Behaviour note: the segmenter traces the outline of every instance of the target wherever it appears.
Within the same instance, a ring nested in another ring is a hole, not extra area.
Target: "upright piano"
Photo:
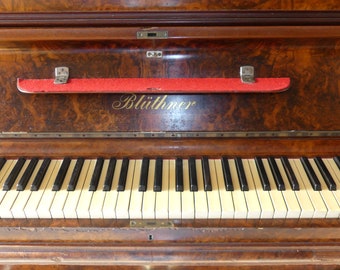
[[[336,0],[253,0],[249,1],[207,0],[137,1],[133,0],[35,1],[0,1],[0,263],[3,269],[165,269],[208,269],[272,269],[340,269],[340,2]]]

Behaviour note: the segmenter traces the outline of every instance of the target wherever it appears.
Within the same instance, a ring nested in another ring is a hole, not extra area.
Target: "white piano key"
[[[333,159],[330,159],[326,158],[328,159],[323,159],[326,166],[334,180],[336,184],[336,190],[332,192],[338,203],[339,208],[340,206],[340,172],[338,168]]]
[[[313,218],[315,210],[311,200],[310,199],[307,190],[306,190],[300,175],[298,168],[297,168],[293,159],[290,159],[289,162],[300,186],[300,190],[298,190],[294,191],[295,194],[298,200],[301,210],[300,218]]]
[[[142,212],[143,198],[144,192],[140,191],[139,190],[139,185],[141,172],[142,164],[142,160],[138,159],[135,163],[135,170],[134,175],[131,192],[131,197],[130,202],[129,213],[130,219],[142,219]]]
[[[168,219],[169,217],[169,166],[169,160],[164,159],[166,160],[163,160],[162,177],[162,191],[160,192],[156,192],[156,200],[155,213],[156,219]]]
[[[107,192],[108,191],[103,191],[103,187],[105,182],[106,175],[108,168],[110,160],[109,159],[105,159],[103,165],[102,170],[98,184],[98,188],[97,189],[93,194],[89,211],[91,219],[102,219],[103,217],[103,208],[105,199]]]
[[[208,205],[208,218],[211,219],[220,219],[222,210],[221,209],[221,203],[218,188],[218,183],[216,175],[215,160],[211,159],[209,159],[209,165],[211,181],[212,189],[211,191],[206,192]]]
[[[117,202],[118,194],[117,188],[119,179],[119,177],[122,165],[122,159],[117,159],[116,164],[112,181],[111,190],[106,192],[103,208],[103,217],[106,219],[116,219],[116,213],[115,211]]]
[[[215,162],[215,174],[212,174],[212,178],[216,178],[218,186],[218,190],[221,206],[221,218],[224,219],[233,219],[234,217],[235,211],[232,193],[231,191],[226,191],[223,173],[222,164],[220,159],[216,159]]]
[[[254,183],[254,187],[257,193],[257,194],[261,208],[261,214],[260,218],[263,219],[272,219],[274,215],[274,209],[270,196],[269,191],[267,191],[263,190],[263,189],[256,165],[255,161],[254,159],[250,159],[248,160],[249,166],[249,168],[252,174],[252,178]]]
[[[155,217],[155,202],[156,198],[155,193],[153,190],[155,173],[155,164],[156,160],[154,159],[150,159],[149,164],[148,180],[147,184],[147,188],[145,192],[144,192],[142,209],[142,213],[143,219],[154,219]]]
[[[3,186],[5,182],[15,165],[17,161],[18,160],[7,160],[2,169],[0,172],[0,203],[1,203],[3,199],[7,192],[3,190]]]
[[[256,191],[252,175],[249,165],[248,161],[246,160],[242,160],[243,165],[246,178],[248,183],[249,191],[245,191],[245,196],[247,204],[248,211],[247,218],[250,219],[259,219],[261,215],[261,206],[260,206],[258,197]]]
[[[194,219],[195,215],[195,211],[194,196],[193,192],[190,191],[189,174],[189,168],[188,161],[187,159],[183,159],[183,191],[181,193],[182,199],[182,208],[181,206],[182,212],[182,219]]]
[[[65,202],[66,202],[68,194],[67,188],[77,161],[76,159],[72,159],[71,161],[60,190],[56,192],[54,199],[51,206],[50,211],[52,218],[65,218],[63,210]],[[57,170],[59,171],[60,166]],[[62,160],[61,163],[62,165]]]
[[[270,168],[270,166],[267,159],[263,159],[263,164],[271,187],[271,189],[269,192],[273,204],[274,210],[274,218],[286,218],[287,213],[287,209],[285,201],[281,191],[278,190]]]
[[[54,180],[60,167],[61,163],[56,160],[51,160],[44,177],[42,180],[40,187],[37,191],[31,191],[30,189],[32,184],[34,180],[34,177],[31,178],[26,187],[23,191],[21,191],[17,199],[17,204],[12,207],[12,211],[13,215],[17,218],[39,218],[37,211],[38,207],[43,195],[45,189],[49,182]],[[43,164],[43,160],[40,160],[36,169],[40,169],[41,165]],[[35,175],[39,172],[36,170]]]
[[[321,184],[321,191],[319,191],[325,204],[327,208],[327,211],[326,218],[338,218],[340,215],[340,209],[335,197],[334,196],[332,192],[328,188],[314,160],[313,159],[309,159],[309,161],[313,169]]]
[[[301,209],[297,198],[295,193],[292,189],[286,174],[284,168],[280,159],[275,159],[286,188],[286,190],[282,192],[284,198],[286,203],[287,209],[287,214],[286,218],[299,218],[301,214]]]
[[[12,211],[11,213],[11,208],[15,201],[19,193],[16,189],[17,184],[20,180],[23,175],[29,164],[30,160],[26,160],[18,175],[13,184],[10,190],[7,191],[1,202],[0,207],[0,218],[13,218]]]
[[[313,218],[325,218],[327,213],[327,208],[323,201],[323,200],[319,192],[320,191],[314,191],[308,179],[308,177],[306,173],[300,160],[296,159],[293,159],[293,161],[300,175],[300,181],[304,187],[304,189],[308,194],[309,198],[313,205],[314,209],[314,214]]]
[[[246,200],[244,195],[244,191],[242,191],[239,183],[237,171],[235,161],[230,159],[228,161],[230,169],[230,172],[234,187],[234,191],[232,191],[232,195],[234,204],[235,211],[234,216],[235,219],[246,219],[248,215],[248,209]]]
[[[193,191],[194,196],[195,212],[195,218],[198,219],[207,219],[208,217],[208,210],[207,197],[206,193],[204,189],[203,177],[202,166],[202,162],[199,158],[195,160],[196,165],[196,169],[197,179],[198,190],[194,192]]]
[[[131,190],[134,172],[135,162],[135,160],[130,160],[129,163],[127,177],[126,181],[125,190],[123,191],[118,192],[118,194],[116,206],[115,210],[117,219],[129,219],[129,210],[130,202]]]
[[[79,198],[76,209],[77,217],[79,219],[86,218],[90,219],[90,207],[94,191],[89,191],[89,188],[91,180],[96,164],[96,159],[92,159],[88,171],[84,180],[83,188],[82,189],[80,193]]]
[[[168,194],[169,198],[168,202],[169,210],[169,219],[181,219],[181,217],[182,209],[181,211],[182,203],[181,192],[176,191],[176,176],[175,169],[176,165],[175,164],[175,160],[170,160],[169,163],[169,170],[170,168],[169,175],[169,190]]]
[[[84,188],[84,182],[86,178],[91,162],[91,160],[85,160],[81,171],[79,177],[77,184],[74,191],[70,191],[68,195],[65,203],[63,209],[63,211],[65,218],[73,219],[77,219],[77,212],[76,212],[79,199],[80,196],[83,188]]]

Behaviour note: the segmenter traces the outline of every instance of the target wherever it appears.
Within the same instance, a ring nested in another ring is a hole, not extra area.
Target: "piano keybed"
[[[0,218],[35,219],[189,219],[273,219],[340,218],[340,157],[328,158],[287,158],[283,157],[255,158],[229,158],[211,159],[203,157],[201,158],[176,158],[172,159],[152,158],[135,159],[123,158],[72,159],[68,158],[61,159],[37,158],[0,159]]]

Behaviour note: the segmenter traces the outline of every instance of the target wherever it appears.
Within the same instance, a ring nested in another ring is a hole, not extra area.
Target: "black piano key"
[[[239,182],[241,190],[242,191],[249,191],[249,188],[245,174],[243,165],[242,160],[241,158],[235,158],[235,162],[237,170],[238,178],[239,178]]]
[[[207,157],[203,157],[202,160],[202,169],[203,173],[204,189],[206,191],[212,191],[212,186],[210,172],[209,161]]]
[[[183,160],[181,158],[177,158],[175,163],[176,171],[176,191],[182,192],[184,190],[183,177]]]
[[[285,185],[283,179],[281,175],[278,167],[274,158],[273,157],[269,157],[268,160],[271,170],[272,173],[278,190],[280,191],[284,191],[285,189]]]
[[[71,176],[70,180],[68,184],[67,191],[74,191],[76,187],[80,174],[81,171],[84,163],[84,159],[82,158],[78,158],[77,160]]]
[[[66,174],[70,164],[71,160],[70,158],[64,158],[64,159],[60,168],[57,175],[52,187],[52,191],[59,191],[62,185]]]
[[[124,191],[125,189],[126,182],[127,178],[128,169],[129,165],[129,160],[128,158],[124,158],[122,162],[122,165],[120,174],[118,182],[117,191]]]
[[[163,164],[163,160],[161,158],[157,158],[155,163],[155,167],[154,182],[153,191],[158,192],[162,191],[162,184]]]
[[[335,157],[333,158],[339,169],[340,171],[340,156]]]
[[[268,179],[268,177],[264,167],[262,159],[258,157],[255,157],[255,161],[256,165],[260,178],[263,190],[268,191],[270,191],[271,190],[270,183]]]
[[[336,190],[336,184],[333,178],[325,165],[323,161],[320,157],[315,157],[314,160],[325,182],[329,190]]]
[[[24,164],[26,160],[25,158],[19,158],[16,163],[6,180],[3,186],[3,190],[6,191],[10,190],[14,183]]]
[[[234,189],[234,188],[231,175],[228,159],[225,157],[224,156],[221,160],[222,164],[222,167],[224,179],[226,191],[233,191]]]
[[[284,169],[290,184],[291,188],[296,191],[300,190],[299,184],[296,177],[294,172],[291,166],[287,157],[281,157],[281,161],[283,165]]]
[[[313,189],[316,191],[320,191],[321,189],[321,184],[314,171],[308,159],[309,158],[303,157],[300,159],[303,166],[305,170],[309,180],[311,184]]]
[[[110,158],[110,159],[106,175],[103,187],[103,191],[109,191],[111,190],[113,178],[116,165],[116,158]]]
[[[16,188],[18,192],[24,190],[28,182],[31,177],[34,170],[38,162],[38,158],[32,158],[30,162],[24,173],[18,183]]]
[[[34,179],[32,184],[30,188],[31,191],[36,191],[38,190],[49,167],[51,160],[50,158],[45,158]],[[24,186],[23,188],[25,188]]]
[[[93,172],[89,187],[89,191],[96,191],[99,183],[100,176],[101,174],[104,161],[104,159],[102,158],[97,158],[95,168]]]
[[[139,185],[139,191],[144,192],[147,190],[147,184],[149,168],[149,158],[144,157],[142,161],[142,165],[140,178]]]
[[[195,158],[190,157],[188,163],[189,161],[189,175],[190,191],[198,191],[197,175],[196,168]]]
[[[6,162],[6,159],[4,158],[0,158],[0,171]]]

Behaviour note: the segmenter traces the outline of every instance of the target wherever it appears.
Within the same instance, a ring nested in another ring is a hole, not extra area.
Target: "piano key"
[[[0,158],[0,172],[6,162],[6,158]]]
[[[80,192],[79,198],[77,203],[76,210],[77,218],[90,218],[90,207],[94,191],[93,191],[87,187],[91,186],[91,182],[95,173],[95,170],[97,166],[98,158],[97,160],[93,159],[90,164],[88,171],[84,179],[84,182],[83,187]],[[97,183],[92,183],[92,184],[96,186],[99,184]],[[71,192],[71,196],[72,196],[74,192]],[[100,175],[100,171],[98,174]]]
[[[162,174],[163,162],[161,158],[157,158],[156,161],[155,167],[154,182],[153,190],[156,192],[160,192],[162,189]]]
[[[116,162],[117,162],[116,158],[110,158],[108,167],[106,173],[105,181],[103,187],[103,191],[110,191],[112,186],[113,177],[116,166]]]
[[[38,171],[37,170],[35,177],[33,174],[25,189],[19,193],[16,202],[18,202],[12,209],[13,216],[16,216],[16,218],[39,218],[38,211],[37,211],[45,190],[49,183],[53,183],[54,180],[58,172],[61,165],[62,160],[51,160],[48,166],[44,168],[45,172],[41,182],[39,190],[35,191],[31,191],[30,186],[32,185],[38,174],[42,175],[41,172],[41,168],[46,165],[45,160],[40,160],[37,167]]]
[[[115,219],[116,217],[116,212],[115,212],[118,195],[117,187],[118,185],[121,167],[122,167],[122,159],[117,159],[116,162],[115,168],[112,181],[111,189],[107,191],[106,191],[104,203],[103,208],[103,217],[107,219]]]
[[[117,201],[115,209],[116,217],[118,219],[128,219],[129,217],[129,207],[131,191],[133,176],[134,174],[135,160],[133,160],[123,159],[122,164],[121,171],[126,171],[124,172],[123,172],[125,180],[124,191],[123,191],[118,188],[117,187],[118,194]],[[118,186],[121,185],[122,187],[122,172],[119,177]],[[125,164],[128,164],[127,171],[125,168]]]
[[[284,191],[281,191],[275,188],[276,186],[273,174],[268,161],[267,159],[263,159],[263,164],[271,187],[272,187],[270,191],[268,191],[270,195],[274,209],[274,214],[273,218],[285,218],[287,214],[287,209],[285,201],[282,192]]]
[[[129,160],[128,158],[124,158],[122,163],[122,167],[120,172],[119,183],[118,181],[117,191],[124,191],[127,179],[127,175],[129,166]]]
[[[18,191],[15,188],[16,185],[20,178],[22,178],[29,165],[30,161],[31,160],[25,160],[21,167],[20,168],[19,173],[15,176],[17,176],[14,180],[14,181],[11,185],[10,189],[5,190],[7,191],[1,202],[0,207],[0,218],[13,218],[13,216],[11,212],[11,208],[18,195]],[[14,169],[13,169],[10,175],[11,175]]]
[[[145,219],[154,219],[155,217],[155,205],[156,195],[153,189],[154,185],[155,176],[156,168],[156,161],[155,159],[151,159],[149,164],[149,168],[147,184],[147,188],[143,195],[142,216]]]
[[[235,158],[235,163],[237,170],[238,178],[241,190],[244,191],[248,191],[249,189],[248,184],[246,179],[244,170],[241,158]]]
[[[262,159],[258,157],[255,157],[255,161],[258,173],[260,177],[262,188],[266,191],[271,190],[270,184],[266,173],[264,168],[263,165]]]
[[[223,174],[225,183],[225,187],[227,191],[233,191],[234,189],[232,180],[231,176],[230,171],[228,160],[226,157],[223,157],[221,160],[222,164]]]
[[[298,200],[295,193],[290,186],[288,176],[287,176],[283,165],[280,159],[276,159],[275,161],[277,165],[279,172],[278,172],[281,176],[284,184],[286,188],[282,193],[286,204],[287,210],[286,218],[300,218],[301,212],[301,208]]]
[[[277,165],[274,158],[273,157],[269,157],[268,160],[268,162],[270,166],[272,172],[276,185],[277,189],[281,191],[285,190],[285,185],[282,178]]]
[[[281,157],[281,161],[284,167],[285,171],[286,174],[289,181],[290,187],[291,185],[292,190],[298,190],[300,189],[299,184],[294,173],[292,168],[289,162],[287,157]]]
[[[202,161],[201,159],[196,159],[195,162],[196,173],[197,181],[197,192],[194,192],[194,200],[195,218],[198,219],[207,219],[208,217],[208,207],[206,191],[204,189],[203,171],[202,170],[203,166]]]
[[[208,161],[210,180],[211,186],[211,190],[208,192],[206,192],[208,207],[208,218],[211,219],[220,219],[222,211],[220,197],[218,187],[218,181],[216,175],[215,159],[209,159]]]
[[[340,156],[336,156],[338,157],[334,157],[334,160],[339,170],[340,170]]]
[[[3,186],[4,183],[15,166],[17,160],[8,160],[4,165],[1,171],[0,172],[0,186]],[[4,196],[6,195],[7,191],[2,189],[0,189],[0,203],[1,203]]]
[[[146,163],[149,164],[149,160],[148,159],[145,159],[141,160],[136,160],[135,163],[135,169],[131,192],[131,197],[130,201],[129,214],[130,219],[142,219],[142,211],[143,199],[144,191],[142,192],[140,191],[142,174],[145,173],[145,169]],[[147,179],[145,179],[145,184],[147,183]],[[145,190],[145,192],[147,187],[146,185]],[[148,166],[147,169],[149,169]],[[148,175],[148,173],[145,174]]]
[[[190,189],[192,191],[196,191],[198,190],[197,181],[197,177],[196,168],[195,159],[191,157],[188,162],[189,169],[189,173]]]
[[[247,160],[242,160],[244,170],[245,174],[245,177],[247,181],[249,189],[248,192],[244,193],[247,204],[248,211],[247,216],[248,219],[259,219],[261,215],[261,209],[258,198],[253,179],[249,164]]]
[[[190,191],[191,184],[189,178],[189,163],[188,159],[184,159],[183,162],[183,190],[181,193],[181,199],[182,219],[194,219],[195,215],[194,194],[195,193]]]
[[[248,214],[248,209],[246,201],[243,190],[242,190],[240,185],[240,181],[238,178],[238,173],[236,165],[236,160],[229,160],[229,165],[231,176],[233,180],[234,186],[234,191],[231,192],[233,198],[234,206],[235,211],[234,216],[235,219],[246,219]],[[245,178],[244,174],[244,170],[243,173],[243,177]],[[241,161],[241,159],[239,159],[239,164]]]
[[[64,180],[65,176],[70,164],[71,160],[70,158],[64,158],[64,159],[60,168],[57,176],[54,182],[52,189],[53,191],[57,191],[60,190],[62,184]]]
[[[16,163],[11,172],[8,176],[6,180],[3,185],[2,189],[5,191],[6,191],[10,190],[22,168],[25,163],[26,160],[23,158],[19,158]]]
[[[325,158],[327,159],[324,159],[325,165],[329,171],[333,178],[337,186],[338,187],[340,186],[340,174],[336,164],[335,165],[334,159],[329,158]],[[340,208],[340,189],[338,188],[336,190],[332,191],[332,192],[338,203],[338,204]]]
[[[169,200],[169,171],[170,161],[166,159],[164,161],[163,159],[162,178],[162,191],[155,194],[156,198],[155,207],[155,218],[158,219],[168,219],[169,217],[169,204],[168,206]]]
[[[203,157],[202,160],[202,169],[203,173],[204,189],[206,191],[212,191],[212,187],[211,180],[210,172],[209,161],[207,157]]]
[[[69,192],[63,208],[63,211],[65,218],[76,219],[77,217],[77,207],[79,199],[79,198],[84,187],[84,182],[88,173],[91,163],[92,160],[84,160],[79,176],[79,180],[78,180],[74,190],[70,191]]]
[[[177,191],[178,184],[177,180],[179,163],[176,158],[176,160],[169,160],[169,182],[168,203],[169,219],[181,219],[182,211],[181,207],[182,203],[181,193],[183,193]],[[182,190],[183,192],[183,178],[182,180],[182,185],[181,183]],[[182,159],[180,163],[182,164]],[[182,172],[182,168],[181,166],[181,170]]]
[[[334,180],[330,174],[322,159],[319,157],[315,157],[314,160],[322,176],[322,177],[326,184],[329,190],[336,190],[336,184]]]
[[[295,164],[299,172],[300,176],[300,181],[304,186],[304,190],[306,190],[315,210],[314,213],[313,218],[325,218],[327,213],[327,208],[319,192],[315,190],[314,189],[309,179],[302,163],[301,159],[292,159],[292,160]],[[320,188],[321,190],[321,185]]]
[[[84,159],[82,158],[78,158],[76,163],[72,174],[69,182],[67,188],[68,191],[74,191],[77,185],[79,178],[81,172],[83,167],[84,161]]]
[[[143,158],[142,163],[141,173],[140,176],[139,191],[146,191],[147,187],[147,183],[149,167],[149,158]]]
[[[27,168],[17,184],[17,191],[22,191],[26,186],[38,162],[38,158],[35,158],[31,159],[29,164]]]
[[[102,158],[97,158],[95,168],[93,172],[93,174],[90,183],[89,187],[89,191],[96,191],[98,186],[99,181],[101,173],[102,173],[102,169],[104,161],[104,159]]]
[[[327,211],[326,218],[338,218],[340,215],[340,209],[335,197],[334,196],[332,192],[328,189],[325,182],[324,181],[320,181],[321,187],[321,191],[319,191],[320,194],[326,207],[327,207]],[[319,179],[322,179],[322,176],[314,159],[309,159],[310,164],[316,175]]]
[[[92,219],[101,219],[104,217],[103,212],[103,207],[106,195],[107,195],[107,191],[103,189],[98,188],[93,194],[89,210],[91,220]],[[103,187],[106,180],[107,171],[108,173],[109,164],[111,160],[105,159],[103,163],[102,170],[102,174],[101,172],[98,184],[98,187]]]
[[[177,158],[176,161],[175,166],[176,164],[176,191],[182,191],[184,190],[183,177],[183,160],[179,158]]]
[[[316,191],[320,191],[321,189],[321,184],[319,180],[315,174],[315,173],[312,168],[310,164],[308,159],[305,157],[303,157],[300,159],[303,166],[304,170],[306,173],[311,184],[313,189]]]
[[[274,214],[274,209],[269,192],[268,191],[263,189],[263,180],[261,180],[260,176],[260,172],[258,168],[257,167],[256,160],[254,159],[248,159],[249,166],[250,172],[251,170],[252,178],[254,183],[254,187],[256,191],[261,209],[261,214],[260,218],[265,219],[269,219],[273,218]],[[265,174],[265,171],[261,172]],[[262,159],[261,161],[261,162],[263,166]],[[268,180],[268,184],[269,186],[269,182]],[[264,171],[264,166],[263,169]]]
[[[222,164],[223,160],[226,163],[229,170],[229,163],[227,159],[216,159],[215,162],[215,173],[211,172],[212,179],[216,177],[218,187],[218,191],[221,205],[221,218],[224,219],[230,219],[234,218],[235,209],[234,206],[232,192],[227,190],[226,186],[224,166]],[[231,175],[230,174],[230,179],[231,179]],[[230,169],[229,172],[230,173]]]
[[[72,159],[70,163],[67,171],[63,181],[62,180],[62,185],[58,191],[55,195],[54,199],[50,208],[50,211],[52,218],[65,218],[63,210],[65,202],[66,202],[69,191],[67,190],[69,183],[71,180],[73,173],[76,168],[78,160],[74,159]]]
[[[37,191],[41,185],[42,181],[43,180],[46,173],[50,165],[51,160],[49,158],[45,158],[38,172],[35,177],[33,182],[30,187],[31,191]]]

